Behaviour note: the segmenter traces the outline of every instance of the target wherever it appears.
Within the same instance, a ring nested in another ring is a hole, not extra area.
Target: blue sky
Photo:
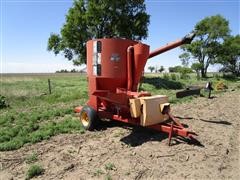
[[[1,16],[0,40],[1,44],[1,67],[0,72],[5,73],[48,72],[54,72],[60,69],[69,69],[73,68],[72,63],[68,61],[61,56],[56,56],[46,50],[48,37],[52,31],[58,33],[65,21],[65,16],[68,10],[72,5],[72,0],[51,0],[47,1],[43,0],[1,0],[1,6],[0,12]],[[231,30],[233,35],[239,34],[240,28],[240,4],[239,0],[219,1],[221,0],[182,1],[172,0],[146,0],[147,13],[150,14],[149,37],[142,42],[150,45],[151,51],[167,43],[182,37],[193,29],[194,25],[200,20],[207,16],[219,14],[223,15],[229,21]],[[149,60],[147,66],[151,65],[156,66],[162,66],[167,67],[181,64],[178,57],[181,52],[179,48],[170,51]],[[210,69],[216,70],[216,67]],[[79,69],[82,67],[76,67]]]

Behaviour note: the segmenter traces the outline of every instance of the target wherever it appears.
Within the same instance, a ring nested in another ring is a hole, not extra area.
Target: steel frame
[[[166,123],[166,122],[148,126],[145,127],[151,129],[161,132],[168,133],[168,144],[170,147],[171,143],[171,140],[173,136],[180,136],[185,138],[194,139],[194,136],[197,136],[197,134],[193,132],[187,130],[179,121],[179,120],[169,113],[167,113],[169,117],[170,122]],[[100,118],[103,118],[110,119],[126,123],[134,125],[140,126],[140,118],[124,117],[114,114],[113,114],[102,109],[98,109],[98,111],[97,113]],[[80,113],[82,108],[81,105],[80,107],[76,107],[75,110],[76,113]]]

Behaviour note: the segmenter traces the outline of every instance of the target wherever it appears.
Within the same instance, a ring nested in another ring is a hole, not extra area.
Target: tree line
[[[240,76],[240,35],[234,35],[236,36],[230,34],[229,22],[221,15],[216,15],[214,16],[206,17],[195,25],[194,30],[196,36],[194,40],[191,44],[184,45],[180,48],[184,51],[179,57],[182,63],[182,66],[169,67],[169,72],[177,72],[181,73],[185,71],[185,73],[190,73],[194,71],[196,72],[198,77],[206,77],[209,65],[214,65],[218,64],[223,65],[219,72],[229,72],[236,76]],[[148,69],[152,72],[156,69],[151,65]]]
[[[54,73],[86,73],[86,71],[84,70],[70,69],[72,70],[62,69],[60,70],[58,70]]]
[[[181,59],[182,63],[187,68],[191,59],[192,63],[191,67],[198,75],[200,72],[202,77],[206,77],[209,66],[210,65],[220,64],[223,67],[219,71],[225,72],[229,72],[236,76],[240,76],[240,35],[234,35],[236,36],[230,34],[231,31],[229,27],[229,23],[223,16],[219,15],[207,17],[197,23],[194,28],[194,32],[197,34],[194,40],[191,44],[184,45],[180,48],[184,51],[179,57]]]

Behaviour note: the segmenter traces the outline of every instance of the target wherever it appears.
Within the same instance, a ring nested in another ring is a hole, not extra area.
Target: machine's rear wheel
[[[99,120],[97,114],[95,110],[89,106],[84,106],[81,111],[80,114],[80,121],[85,130],[90,130],[90,131],[94,129],[97,125]]]

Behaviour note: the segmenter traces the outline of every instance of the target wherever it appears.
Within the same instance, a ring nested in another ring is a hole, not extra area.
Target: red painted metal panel
[[[136,92],[144,68],[148,59],[169,50],[189,42],[194,36],[190,34],[182,39],[166,45],[150,53],[149,52],[149,46],[135,41],[117,38],[107,39],[108,38],[91,40],[87,42],[87,71],[88,81],[89,99],[87,104],[96,110],[100,118],[106,118],[136,125],[140,125],[140,118],[132,118],[130,114],[129,99],[132,98],[136,98],[144,96],[150,96],[150,93],[146,92]],[[194,133],[187,131],[179,121],[170,116],[170,120],[171,118],[175,124],[158,124],[147,127],[164,132],[169,133],[169,139],[171,139],[172,135],[177,135],[185,137],[191,137]],[[81,107],[76,107],[75,112],[81,112]]]

